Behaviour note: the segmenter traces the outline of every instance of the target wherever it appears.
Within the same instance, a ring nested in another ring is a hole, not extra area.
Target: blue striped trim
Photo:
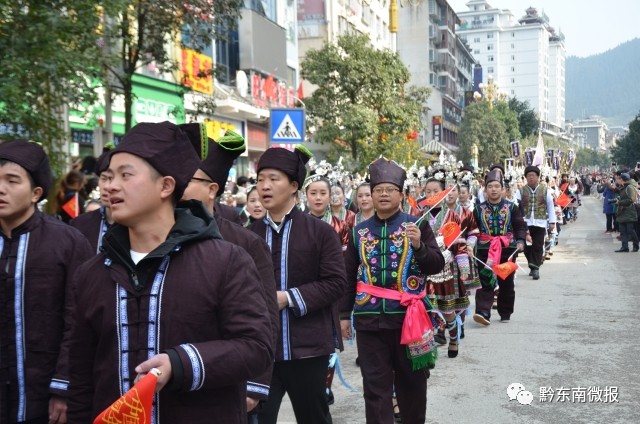
[[[25,373],[25,361],[24,306],[24,287],[26,283],[24,279],[26,256],[26,252],[30,235],[27,233],[20,236],[15,272],[15,288],[14,299],[16,350],[16,365],[18,389],[18,403],[17,422],[25,421],[27,407]]]
[[[120,373],[119,378],[121,395],[124,395],[131,387],[129,379],[129,336],[128,327],[127,292],[122,286],[118,285],[117,296],[116,302],[118,306],[116,311],[117,315],[118,330],[119,366]],[[161,308],[161,294],[166,273],[171,258],[167,254],[163,259],[153,281],[150,295],[149,308],[149,320],[147,337],[148,358],[154,357],[159,350],[159,324]],[[152,424],[159,422],[159,411],[158,404],[159,396],[155,394],[152,408],[151,421]],[[111,265],[111,260],[107,258],[105,262],[106,267]],[[173,250],[175,251],[179,250],[179,245]]]
[[[65,380],[56,379],[52,379],[52,380],[49,386],[50,389],[62,390],[64,391],[68,390],[68,386],[69,382]]]
[[[167,254],[163,259],[154,279],[151,289],[149,307],[148,342],[148,360],[159,352],[160,319],[161,305],[161,294],[164,284],[165,277],[169,266],[170,257]],[[152,403],[151,423],[154,424],[159,421],[159,409],[156,404],[159,398],[157,392],[154,396],[155,402]]]
[[[120,373],[119,377],[120,387],[120,396],[124,395],[130,388],[129,373],[129,362],[128,357],[129,343],[128,322],[127,299],[127,292],[122,286],[118,285],[116,293],[117,315],[118,342],[119,352],[119,367]]]
[[[100,228],[98,239],[97,243],[96,254],[99,254],[101,250],[102,243],[103,237],[107,230],[108,226],[107,227],[106,214],[105,207],[103,206],[99,209],[101,217]]]
[[[283,235],[281,257],[281,290],[286,291],[288,287],[288,270],[289,240],[292,220],[288,220],[285,225]],[[292,360],[289,321],[289,308],[284,308],[282,311],[283,323],[282,327],[283,337],[283,348],[284,360]]]
[[[192,369],[193,379],[190,389],[191,391],[199,390],[203,386],[204,382],[205,373],[204,366],[202,359],[199,353],[195,347],[191,344],[183,344],[179,346],[185,351],[188,356],[190,360]]]
[[[247,392],[250,393],[256,393],[268,396],[269,394],[270,387],[269,386],[253,382],[247,382]]]
[[[306,304],[303,299],[298,289],[299,288],[292,288],[290,292],[292,293],[299,307],[300,311],[300,315],[303,316],[307,314],[307,309]]]

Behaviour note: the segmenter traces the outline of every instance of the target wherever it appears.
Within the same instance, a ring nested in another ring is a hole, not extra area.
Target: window
[[[475,55],[480,54],[480,50],[479,49],[475,49],[474,52]]]
[[[512,66],[511,68],[511,72],[515,72],[515,67]]]
[[[515,32],[512,32],[512,37],[515,37]]]
[[[488,59],[489,62],[493,62],[494,61],[494,57],[493,55],[489,55],[487,59]]]
[[[513,42],[511,45],[512,50],[513,49],[515,48],[515,44]]]
[[[514,84],[515,84],[515,78],[511,78],[511,83]]]
[[[475,37],[477,38],[474,38],[474,43],[478,43],[480,42],[480,38],[479,37]]]
[[[494,34],[492,33],[487,33],[487,39],[492,39],[494,38]]]
[[[511,58],[512,61],[515,61],[515,55],[512,55]]]
[[[494,67],[488,67],[487,69],[487,73],[489,74],[493,74],[494,72]]]
[[[487,44],[487,49],[488,51],[492,51],[493,49],[493,44],[489,44],[488,46]]]
[[[515,96],[515,90],[511,90],[511,95],[514,96]]]

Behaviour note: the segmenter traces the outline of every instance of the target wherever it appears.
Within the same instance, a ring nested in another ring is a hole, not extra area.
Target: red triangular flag
[[[460,225],[454,222],[448,222],[443,225],[439,230],[440,234],[444,237],[444,242],[446,247],[449,248],[456,240],[460,236],[462,232]]]
[[[431,207],[436,205],[439,203],[449,194],[453,187],[427,198],[422,200],[417,204],[422,208],[427,207]]]
[[[152,403],[157,382],[157,377],[155,373],[157,370],[153,369],[120,398],[107,408],[98,416],[94,420],[93,424],[121,423],[126,424],[151,424]]]
[[[570,202],[571,204],[572,199],[564,193],[560,193],[562,194],[556,199],[555,203],[561,207],[561,208],[565,208]]]
[[[518,269],[518,265],[511,261],[507,261],[507,262],[493,266],[493,271],[500,279],[505,280],[510,275]]]
[[[64,210],[72,219],[77,217],[80,213],[79,202],[79,194],[76,192],[66,203],[61,206],[62,210]]]
[[[304,98],[303,82],[301,80],[300,82],[297,90],[297,94],[298,100]]]
[[[407,200],[409,204],[412,208],[417,208],[417,202],[415,198],[410,195],[407,195]]]

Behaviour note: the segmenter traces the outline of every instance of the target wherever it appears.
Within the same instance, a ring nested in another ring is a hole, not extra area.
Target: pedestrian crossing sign
[[[270,114],[270,137],[272,143],[300,143],[304,142],[305,136],[305,110],[300,108],[291,108],[287,109],[271,109]]]

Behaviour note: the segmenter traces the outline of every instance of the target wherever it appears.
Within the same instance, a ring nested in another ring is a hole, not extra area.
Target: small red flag
[[[518,269],[518,265],[511,261],[507,261],[507,262],[493,266],[493,271],[500,279],[505,280],[510,275]]]
[[[435,206],[439,203],[449,194],[453,187],[448,189],[430,197],[422,200],[418,203],[418,206],[422,208]]]
[[[79,194],[76,192],[66,203],[61,206],[62,210],[64,210],[72,219],[77,217],[80,213],[79,202]]]
[[[415,198],[409,195],[407,195],[407,200],[409,204],[412,208],[417,208],[417,202]]]
[[[152,404],[157,382],[156,369],[153,369],[128,391],[111,405],[107,408],[94,420],[93,424],[151,424]]]
[[[454,222],[448,222],[441,227],[439,231],[444,238],[445,247],[449,248],[456,240],[460,236],[462,232],[460,225]]]
[[[555,203],[561,207],[562,208],[568,207],[567,206],[570,202],[571,204],[572,199],[564,193],[560,193],[562,194],[556,199]]]

